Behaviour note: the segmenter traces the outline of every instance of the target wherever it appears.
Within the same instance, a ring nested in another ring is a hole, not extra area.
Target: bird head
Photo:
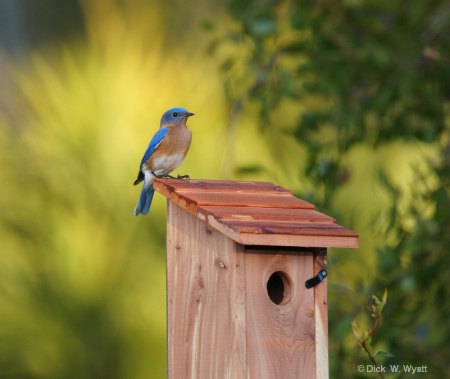
[[[176,108],[172,108],[165,112],[162,117],[161,120],[161,126],[169,124],[179,124],[181,123],[189,117],[195,115],[183,108],[177,107]]]

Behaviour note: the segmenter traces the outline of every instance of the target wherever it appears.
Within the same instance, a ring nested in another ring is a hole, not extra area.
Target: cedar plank
[[[358,248],[358,237],[327,236],[296,235],[284,234],[265,234],[243,233],[235,238],[231,235],[230,237],[239,243],[245,245],[279,246],[293,246],[331,248]]]
[[[167,179],[154,178],[154,184],[159,183],[167,187],[168,191],[185,192],[193,192],[198,193],[203,191],[225,192],[233,191],[244,192],[264,192],[276,194],[292,194],[292,192],[287,189],[269,182],[241,181],[208,180],[197,180]]]
[[[301,220],[307,222],[330,223],[335,223],[336,220],[324,214],[312,209],[273,208],[251,207],[237,207],[215,206],[202,206],[198,208],[197,212],[206,216],[210,215],[223,220],[239,220],[246,221],[251,220],[260,220],[280,222],[293,221],[297,221]]]
[[[237,193],[221,192],[210,193],[212,192],[192,193],[192,195],[180,192],[179,196],[184,197],[195,203],[199,206],[225,206],[232,207],[236,206],[241,207],[279,208],[306,209],[314,209],[313,205],[301,199],[291,196],[276,194]]]
[[[339,236],[357,237],[358,233],[336,224],[313,223],[297,222],[290,222],[278,223],[256,220],[252,221],[232,220],[226,220],[215,219],[219,222],[232,229],[237,230],[241,233],[268,234],[285,234],[306,235]]]
[[[314,205],[293,196],[289,193],[285,192],[278,193],[278,192],[263,193],[247,192],[222,192],[202,191],[186,192],[182,193],[176,190],[173,186],[169,186],[160,179],[154,179],[154,189],[190,212],[196,214],[196,210],[198,206],[230,206],[253,207],[276,208],[314,209]]]

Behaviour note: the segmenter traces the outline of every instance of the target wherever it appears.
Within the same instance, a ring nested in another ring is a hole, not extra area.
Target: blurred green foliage
[[[179,171],[196,178],[233,178],[276,181],[360,233],[360,251],[332,251],[329,256],[330,377],[359,377],[355,367],[366,359],[352,336],[351,322],[356,316],[360,322],[366,295],[389,287],[389,298],[372,344],[374,349],[393,353],[387,362],[428,364],[433,377],[449,376],[448,278],[450,161],[449,114],[449,6],[443,1],[405,3],[384,1],[272,1],[230,0],[225,10],[221,3],[198,0],[194,2],[131,0],[70,1],[32,11],[42,3],[23,0],[13,2],[27,9],[23,31],[33,34],[17,55],[14,49],[0,51],[0,378],[165,378],[165,200],[156,195],[149,216],[136,218],[132,214],[140,190],[132,185],[141,156],[158,125],[161,114],[170,106],[184,106],[197,114],[189,123],[194,137],[189,154]],[[8,29],[1,23],[0,34]]]
[[[374,294],[372,294],[371,300],[367,307],[371,314],[371,317],[374,318],[374,322],[370,329],[361,329],[356,319],[352,321],[352,329],[356,339],[361,347],[365,350],[370,360],[377,369],[375,370],[381,378],[385,378],[383,373],[384,371],[377,362],[377,359],[384,357],[393,357],[389,352],[380,351],[374,352],[371,344],[372,338],[377,329],[382,312],[387,300],[387,289],[385,289],[383,296],[381,300]]]
[[[222,62],[225,92],[232,113],[229,124],[231,132],[242,115],[258,112],[261,132],[269,136],[268,143],[277,146],[271,137],[275,131],[293,136],[306,153],[307,161],[300,169],[301,184],[298,194],[313,201],[319,209],[335,216],[361,233],[361,247],[357,253],[332,252],[330,256],[330,353],[331,377],[365,377],[357,372],[357,365],[364,362],[351,334],[351,319],[366,302],[362,297],[373,289],[390,288],[390,298],[377,336],[380,345],[376,348],[395,354],[386,362],[427,364],[432,377],[449,377],[450,327],[446,321],[450,315],[448,267],[450,244],[449,187],[450,173],[450,10],[448,1],[415,2],[406,4],[398,1],[302,1],[230,0],[227,5],[231,24],[211,23],[210,52]],[[283,151],[276,147],[272,151],[273,159],[283,159]]]

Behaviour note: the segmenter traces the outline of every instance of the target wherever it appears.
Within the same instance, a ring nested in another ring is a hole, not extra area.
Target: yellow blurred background
[[[0,95],[0,348],[1,378],[162,378],[166,373],[165,283],[165,200],[156,194],[148,217],[133,217],[133,210],[141,189],[132,185],[143,153],[156,130],[163,111],[175,106],[181,106],[196,114],[188,123],[193,133],[193,142],[187,158],[175,174],[189,174],[191,178],[256,180],[271,180],[300,194],[311,189],[311,183],[300,175],[306,152],[283,130],[262,131],[251,116],[241,116],[232,130],[217,61],[206,53],[208,36],[199,25],[207,17],[229,23],[218,3],[205,1],[191,3],[179,1],[84,0],[79,3],[83,21],[83,35],[30,47],[16,56],[5,49],[0,49],[0,72],[3,77]],[[330,280],[348,291],[357,283],[368,283],[374,275],[375,248],[381,237],[374,230],[373,219],[390,200],[376,179],[380,168],[396,171],[395,180],[402,187],[407,198],[413,174],[412,167],[419,165],[423,158],[433,156],[433,149],[417,144],[394,143],[382,149],[356,148],[347,157],[353,180],[339,192],[335,206],[339,223],[357,230],[361,234],[359,251],[332,251]],[[263,171],[240,173],[233,169],[239,166],[261,166]]]
[[[0,377],[67,378],[161,378],[165,376],[165,200],[156,195],[148,217],[134,217],[133,210],[141,189],[132,185],[143,153],[158,127],[162,113],[170,107],[183,106],[197,115],[188,122],[194,136],[190,153],[178,172],[196,178],[232,178],[231,171],[222,169],[229,160],[226,124],[227,113],[215,62],[205,54],[207,37],[200,27],[201,18],[210,15],[213,10],[204,7],[194,8],[172,1],[174,12],[157,1],[87,1],[80,2],[85,24],[86,38],[76,38],[27,50],[19,58],[11,56],[4,50],[0,52],[5,85],[1,89],[2,110],[0,114],[0,181],[2,185],[0,201]],[[244,140],[236,145],[241,161],[270,162],[270,156],[257,152],[264,148],[264,141],[254,127],[239,136]],[[178,27],[187,27],[187,32],[174,39],[171,22],[181,22],[184,17],[195,19]]]

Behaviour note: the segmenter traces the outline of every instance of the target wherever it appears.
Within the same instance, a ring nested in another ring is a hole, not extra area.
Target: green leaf
[[[281,52],[294,54],[296,53],[305,52],[307,49],[309,45],[307,42],[303,41],[296,41],[298,42],[293,42],[284,46],[281,50],[283,51]]]
[[[353,320],[352,323],[352,329],[355,336],[359,343],[361,344],[362,342],[361,332],[360,331],[359,326],[356,320]]]
[[[212,21],[210,19],[206,19],[202,21],[200,25],[201,25],[202,29],[203,29],[208,32],[211,32],[215,30],[216,28],[216,24]]]
[[[263,167],[262,166],[250,165],[248,166],[242,166],[236,169],[236,174],[239,175],[258,174],[265,171]]]
[[[378,317],[380,316],[385,304],[386,304],[387,296],[387,287],[385,290],[381,302],[373,293],[372,296],[372,302],[371,306],[372,316],[374,317]]]
[[[250,6],[251,2],[250,0],[233,0],[229,2],[228,8],[232,16],[236,18],[237,19],[242,19],[242,18],[246,13]]]
[[[259,18],[252,19],[247,22],[246,29],[249,33],[254,35],[257,37],[263,37],[268,36],[274,34],[277,30],[277,26],[276,22],[272,19],[267,17],[263,17]]]
[[[381,358],[394,357],[394,355],[388,352],[380,351],[379,351],[373,356],[376,358]]]

